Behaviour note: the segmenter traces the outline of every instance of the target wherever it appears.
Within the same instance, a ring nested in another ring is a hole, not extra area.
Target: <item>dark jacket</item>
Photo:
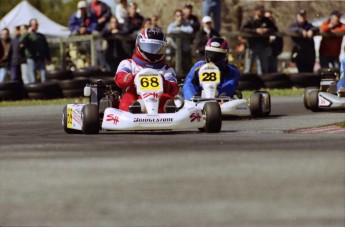
[[[26,61],[25,59],[24,52],[23,48],[20,47],[20,36],[17,36],[13,38],[12,41],[10,53],[10,58],[11,58],[10,62],[11,66],[16,66],[21,64],[25,62]]]
[[[138,13],[136,13],[133,17],[129,17],[125,18],[125,21],[122,27],[123,29],[122,28],[123,33],[127,34],[131,34],[140,30],[144,20],[144,17]]]
[[[204,59],[205,50],[205,46],[210,38],[216,37],[220,37],[220,35],[216,30],[212,29],[211,30],[209,34],[208,34],[203,30],[205,29],[201,29],[196,33],[194,41],[195,46],[195,50],[197,54],[198,54]]]
[[[46,60],[50,61],[51,59],[49,47],[46,38],[43,34],[35,32],[28,32],[21,37],[20,38],[20,43],[24,45],[25,51],[25,56],[26,58],[30,58],[36,60]]]
[[[190,15],[187,19],[185,16],[185,20],[187,20],[192,27],[193,28],[193,32],[195,33],[199,31],[200,29],[200,23],[198,19],[195,15]]]
[[[3,49],[2,55],[0,55],[0,67],[9,67],[10,65],[10,55],[11,43],[11,39],[6,40],[0,39],[0,44],[2,47],[2,51]]]
[[[293,45],[293,50],[300,51],[306,51],[311,52],[308,54],[312,54],[312,51],[315,56],[314,38],[304,38],[302,35],[302,31],[305,30],[307,31],[312,30],[314,33],[318,31],[319,29],[316,27],[315,27],[310,23],[306,21],[304,24],[301,24],[297,22],[294,23],[289,26],[288,31],[296,34],[299,37],[292,37]]]
[[[275,25],[269,18],[265,17],[259,18],[261,19],[256,19],[253,17],[246,22],[242,28],[242,31],[250,34],[254,36],[255,37],[252,37],[248,38],[249,46],[252,47],[256,45],[260,45],[267,46],[269,45],[269,38],[268,34],[272,33],[277,31],[277,27]],[[256,31],[257,28],[266,28],[269,30],[267,34],[260,36]]]
[[[97,22],[97,26],[96,30],[101,31],[103,30],[105,26],[109,21],[112,15],[112,13],[110,7],[106,4],[100,1],[97,1],[99,2],[95,4],[98,5],[98,3],[101,8],[101,12],[100,15],[97,15],[93,8],[93,3],[90,4],[89,9],[92,15],[93,13],[96,17],[97,18],[105,17],[106,20],[103,23],[99,24]]]

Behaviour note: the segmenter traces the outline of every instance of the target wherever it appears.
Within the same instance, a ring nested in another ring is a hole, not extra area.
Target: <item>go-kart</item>
[[[228,96],[220,95],[217,94],[217,86],[219,85],[221,73],[218,67],[214,64],[210,62],[206,64],[201,67],[198,74],[199,78],[199,82],[202,88],[201,94],[194,95],[190,100],[185,100],[185,106],[191,107],[196,106],[203,109],[205,104],[212,103],[217,103],[220,107],[222,116],[231,116],[246,117],[250,116],[255,117],[265,117],[269,115],[271,110],[271,105],[270,94],[265,91],[255,91],[250,97],[249,102],[249,106],[247,100],[242,98],[241,92],[237,91],[233,98]]]
[[[345,110],[345,99],[344,94],[337,94],[337,83],[339,76],[339,74],[335,72],[331,72],[329,73],[322,73],[321,78],[320,87],[309,87],[305,88],[304,92],[303,101],[305,108],[310,110],[316,112],[323,110]]]
[[[84,89],[84,95],[89,97],[89,104],[69,104],[64,107],[62,121],[63,128],[66,133],[72,133],[97,134],[100,130],[115,131],[119,131],[128,130],[132,131],[143,130],[171,130],[196,129],[210,133],[220,132],[222,123],[220,114],[214,106],[214,102],[206,105],[202,109],[194,106],[184,106],[183,100],[180,100],[180,106],[170,105],[170,109],[169,113],[158,113],[158,108],[161,94],[163,93],[163,79],[161,74],[155,69],[142,69],[136,76],[134,80],[137,92],[142,98],[138,100],[140,105],[139,113],[135,113],[119,110],[118,105],[120,98],[119,94],[109,86],[100,81],[94,84],[87,85]]]

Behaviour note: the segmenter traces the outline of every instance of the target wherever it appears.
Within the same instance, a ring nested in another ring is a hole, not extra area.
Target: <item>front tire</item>
[[[98,106],[93,104],[86,104],[82,109],[82,132],[85,134],[98,134],[99,132],[100,127],[99,114]]]
[[[208,102],[204,105],[203,112],[203,117],[205,120],[205,125],[202,131],[204,131],[208,133],[215,133],[220,132],[222,124],[222,120],[221,109],[218,103],[216,102]]]
[[[314,90],[308,93],[310,94],[307,97],[307,103],[311,111],[316,112],[320,111],[320,108],[318,106],[318,102],[319,102],[318,98],[319,90]]]

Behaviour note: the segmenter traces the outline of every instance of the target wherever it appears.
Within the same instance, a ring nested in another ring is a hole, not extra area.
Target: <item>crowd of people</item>
[[[72,36],[77,35],[98,34],[104,39],[99,39],[96,43],[96,51],[98,63],[102,70],[114,72],[121,61],[132,56],[135,50],[136,40],[125,37],[134,37],[146,28],[154,28],[162,31],[158,15],[142,15],[137,3],[124,0],[118,0],[114,16],[110,7],[104,2],[97,0],[93,0],[89,3],[79,0],[75,11],[68,22],[68,26]],[[37,32],[38,26],[38,20],[32,19],[29,24],[16,27],[11,38],[9,30],[5,28],[1,31],[0,54],[0,83],[6,79],[6,75],[10,75],[10,79],[21,81],[25,84],[46,80],[46,64],[51,61],[48,45],[44,35]],[[187,34],[180,46],[183,58],[182,67],[183,74],[186,75],[193,64],[193,60],[198,61],[204,59],[205,51],[205,45],[210,38],[220,37],[221,19],[221,0],[202,0],[203,16],[200,20],[193,12],[193,5],[187,3],[172,13],[173,19],[167,27],[166,33],[170,35],[167,39],[168,44],[174,52],[177,48],[175,35]],[[283,52],[283,38],[276,34],[279,30],[276,24],[272,11],[266,10],[263,5],[255,5],[252,16],[242,26],[240,31],[250,34],[249,38],[239,36],[234,51],[242,54],[245,64],[243,69],[244,73],[252,72],[254,64],[258,74],[272,73],[278,71],[278,56]],[[331,12],[329,18],[318,28],[308,22],[306,10],[302,9],[296,13],[296,21],[289,26],[287,31],[291,32],[293,44],[291,57],[291,61],[295,63],[299,72],[313,72],[315,60],[315,46],[313,36],[319,32],[334,34],[345,31],[345,24],[340,22],[341,13],[336,10]],[[340,69],[339,57],[341,50],[342,36],[326,36],[322,38],[319,54],[321,67],[325,68],[330,67]],[[117,35],[122,35],[123,39],[113,38]]]

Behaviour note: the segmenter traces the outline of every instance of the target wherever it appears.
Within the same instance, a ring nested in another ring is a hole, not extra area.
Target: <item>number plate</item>
[[[201,72],[199,76],[199,79],[201,83],[210,82],[214,83],[215,82],[220,82],[220,73],[216,71],[215,72],[209,71],[207,72]]]
[[[161,90],[161,82],[160,84],[161,79],[159,75],[143,75],[139,77],[140,86],[140,90],[145,91],[157,91]]]
[[[71,108],[67,108],[67,128],[71,128],[73,127],[72,118],[73,120],[72,112],[73,114],[73,109]]]

